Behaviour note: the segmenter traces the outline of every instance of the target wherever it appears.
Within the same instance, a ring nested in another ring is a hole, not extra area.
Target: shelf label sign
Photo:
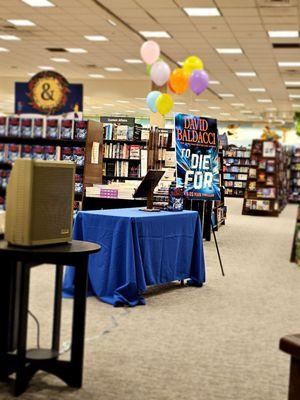
[[[219,179],[218,146],[217,120],[208,118],[176,113],[175,118],[176,161],[177,186],[184,187],[184,193],[186,197],[190,199],[207,200],[220,200],[221,198]]]
[[[81,84],[71,84],[60,74],[54,71],[42,71],[32,77],[28,83],[17,82],[15,85],[15,112],[19,114],[22,113],[38,113],[50,115],[82,111],[82,106],[83,88]]]

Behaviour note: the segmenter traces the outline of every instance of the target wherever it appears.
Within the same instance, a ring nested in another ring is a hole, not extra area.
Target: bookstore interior
[[[300,395],[300,81],[300,2],[294,0],[0,0],[0,275],[0,399],[30,399],[199,400],[300,400]]]

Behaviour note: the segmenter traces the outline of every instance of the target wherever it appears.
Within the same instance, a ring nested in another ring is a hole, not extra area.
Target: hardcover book
[[[28,138],[32,137],[33,127],[33,120],[30,118],[22,118],[20,123],[21,127],[20,126],[21,135],[22,137],[26,137]]]

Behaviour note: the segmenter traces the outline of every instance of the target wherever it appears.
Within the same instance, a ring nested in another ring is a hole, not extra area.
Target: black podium
[[[14,392],[16,397],[25,391],[32,377],[39,369],[53,374],[65,381],[71,387],[80,388],[82,384],[86,303],[88,260],[90,254],[98,252],[100,248],[98,244],[80,241],[75,241],[65,244],[29,248],[10,246],[4,241],[0,241],[0,374],[0,381],[7,381],[11,374],[16,373]],[[55,290],[54,303],[52,345],[51,349],[35,349],[27,351],[26,345],[27,339],[27,328],[30,281],[30,272],[31,268],[41,264],[56,264]],[[63,265],[70,265],[75,267],[73,316],[72,329],[72,344],[70,361],[59,360],[59,350],[62,292]]]

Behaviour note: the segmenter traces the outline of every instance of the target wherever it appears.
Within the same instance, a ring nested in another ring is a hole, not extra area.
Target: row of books
[[[300,147],[296,147],[292,149],[291,162],[290,181],[289,196],[289,200],[291,201],[295,201],[300,202]]]
[[[244,158],[237,158],[229,157],[231,158],[225,157],[224,158],[224,164],[227,165],[234,165],[243,166],[247,166],[251,164],[250,159]]]
[[[112,143],[108,144],[104,144],[104,157],[107,158],[114,158],[119,159],[117,158],[126,159],[134,159],[139,160],[141,157],[141,146],[132,144],[132,145],[125,144],[119,143]]]
[[[88,121],[86,120],[63,119],[49,118],[31,118],[9,117],[0,117],[0,136],[35,138],[65,139],[70,139],[85,140],[87,135]]]
[[[250,150],[245,149],[233,148],[232,149],[228,149],[224,150],[224,157],[229,157],[246,158],[250,158]]]
[[[248,174],[248,170],[249,168],[245,166],[231,166],[227,164],[223,166],[223,172],[234,173],[243,173]]]
[[[244,189],[242,188],[227,188],[226,186],[224,194],[227,196],[238,197],[244,197]]]
[[[224,180],[225,192],[224,194],[234,197],[243,197],[247,179],[250,162],[249,158],[250,156],[250,151],[243,147],[233,147],[227,149],[223,151],[223,176]],[[227,188],[231,188],[230,190]]]
[[[33,145],[35,146],[27,145],[20,145],[12,143],[8,144],[0,144],[0,163],[13,163],[18,157],[25,158],[35,159],[42,160],[60,160],[71,161],[75,162],[79,166],[83,166],[85,158],[85,149],[81,147],[71,147],[49,146]]]
[[[224,184],[225,188],[230,187],[239,188],[241,189],[246,187],[246,183],[248,182],[244,181],[246,182],[236,181],[224,181]]]
[[[10,170],[8,170],[0,169],[0,188],[5,190],[7,186],[8,181],[10,174]]]
[[[105,123],[103,124],[104,134],[104,140],[122,140],[137,141],[144,140],[146,139],[142,139],[142,125],[137,124],[131,125],[126,125],[118,123]]]
[[[126,182],[124,183],[110,183],[103,185],[95,185],[86,188],[86,197],[92,197],[120,199],[132,199],[136,188],[137,188],[141,181],[136,181]]]
[[[247,199],[245,202],[244,206],[247,210],[256,211],[271,211],[271,204],[269,200],[257,200]]]
[[[104,164],[103,175],[107,178],[124,177],[124,178],[128,177],[133,178],[140,178],[141,176],[141,165],[136,163],[133,163],[129,161],[117,161],[115,162],[105,162]]]
[[[243,173],[242,174],[238,174],[234,173],[235,174],[229,173],[224,173],[224,180],[238,180],[247,181],[247,174]]]

